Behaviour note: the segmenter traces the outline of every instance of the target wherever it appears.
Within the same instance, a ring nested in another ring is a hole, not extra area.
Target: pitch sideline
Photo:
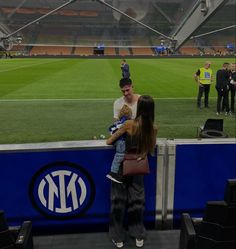
[[[0,102],[34,102],[51,101],[70,101],[113,101],[117,98],[89,98],[85,99],[81,98],[83,99],[0,99]],[[194,100],[197,98],[195,97],[188,97],[184,98],[152,98],[155,100]],[[210,99],[216,99],[216,97],[210,97]]]

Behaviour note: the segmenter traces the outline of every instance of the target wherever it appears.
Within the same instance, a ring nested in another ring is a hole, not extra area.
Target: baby
[[[111,167],[111,169],[110,173],[107,174],[106,177],[113,181],[118,183],[122,183],[122,176],[119,174],[118,174],[120,167],[121,164],[124,158],[125,150],[125,135],[119,137],[114,144],[116,151]],[[124,123],[127,120],[131,119],[132,114],[132,110],[126,105],[124,105],[121,109],[118,118],[120,119],[111,126],[110,125],[109,130],[111,134],[115,133]]]

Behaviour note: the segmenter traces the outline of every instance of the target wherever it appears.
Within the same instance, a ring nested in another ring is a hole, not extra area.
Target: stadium
[[[105,177],[114,155],[114,147],[106,145],[106,139],[110,136],[108,128],[113,121],[113,102],[121,96],[119,82],[122,77],[120,63],[124,58],[129,65],[135,93],[152,96],[155,102],[155,122],[158,126],[158,131],[155,155],[148,157],[151,173],[144,177],[146,196],[144,220],[148,235],[144,248],[183,249],[236,248],[235,234],[236,228],[235,220],[236,136],[236,113],[216,115],[217,109],[216,73],[225,62],[235,64],[236,44],[236,0],[67,0],[13,0],[0,2],[0,152],[1,163],[0,220],[0,248],[77,248],[86,249],[92,246],[100,248],[115,248],[108,237],[110,204],[109,200],[110,182]],[[209,98],[209,108],[197,108],[198,86],[195,81],[194,76],[198,69],[203,67],[206,61],[210,61],[213,77]],[[72,182],[71,174],[81,179],[71,192],[62,187]],[[135,244],[131,238],[127,238],[126,248],[135,248]],[[22,223],[26,233],[25,235],[14,228]],[[75,199],[82,201],[75,209]],[[76,192],[78,196],[73,200],[72,193]],[[67,172],[61,177],[58,172]],[[19,241],[20,234],[24,240]]]

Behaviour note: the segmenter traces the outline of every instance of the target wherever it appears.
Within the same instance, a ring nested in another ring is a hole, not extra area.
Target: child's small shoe
[[[117,173],[111,172],[107,174],[106,177],[113,181],[117,183],[123,183],[123,177]]]

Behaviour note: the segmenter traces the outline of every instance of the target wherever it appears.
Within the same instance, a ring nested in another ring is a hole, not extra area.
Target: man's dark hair
[[[229,64],[228,62],[224,62],[223,65],[224,68],[226,68],[230,65]]]
[[[119,84],[120,88],[124,88],[123,87],[128,85],[132,85],[132,80],[129,78],[123,78],[121,79]]]

